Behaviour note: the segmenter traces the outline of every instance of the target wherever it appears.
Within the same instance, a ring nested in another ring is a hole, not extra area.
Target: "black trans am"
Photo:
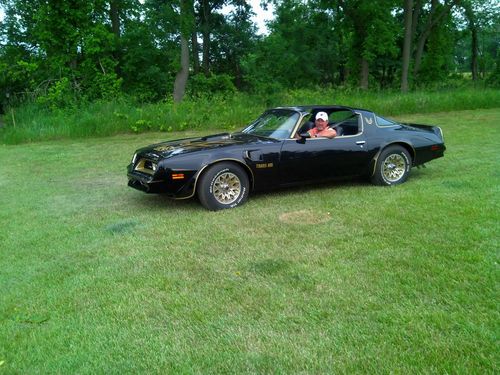
[[[311,182],[317,182],[356,176],[367,176],[375,185],[393,185],[405,182],[413,166],[418,166],[444,155],[445,147],[441,128],[434,126],[398,123],[366,110],[341,106],[299,106],[271,108],[240,132],[218,134],[209,136],[168,141],[148,146],[137,150],[127,168],[130,187],[149,193],[164,193],[173,198],[180,199],[190,198],[197,194],[201,203],[209,210],[216,210],[238,206],[245,202],[250,191],[259,191]],[[330,127],[337,131],[336,138],[308,138],[307,130],[311,129],[316,115],[320,111],[328,113]]]

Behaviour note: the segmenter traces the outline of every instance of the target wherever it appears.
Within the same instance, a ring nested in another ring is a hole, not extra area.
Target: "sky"
[[[251,4],[256,15],[253,20],[257,25],[259,34],[267,34],[268,30],[265,24],[265,22],[273,18],[272,10],[272,6],[269,6],[268,10],[266,11],[260,7],[260,0],[248,0],[250,4]],[[0,21],[2,21],[4,17],[4,12],[2,8],[0,8]]]
[[[267,34],[268,30],[264,22],[271,20],[273,17],[272,6],[269,6],[267,11],[263,10],[260,6],[260,0],[249,0],[250,4],[251,4],[256,15],[252,20],[257,24],[258,30],[260,34]]]

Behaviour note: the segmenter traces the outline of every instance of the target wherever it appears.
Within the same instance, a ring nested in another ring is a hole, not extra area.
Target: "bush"
[[[499,53],[496,64],[496,68],[493,73],[489,76],[487,80],[487,84],[492,87],[500,87],[500,55]]]
[[[71,83],[67,77],[64,77],[51,83],[46,93],[41,95],[36,98],[37,103],[49,108],[52,110],[61,109],[65,107],[70,107],[74,105],[75,101],[74,92]]]
[[[198,74],[190,77],[189,82],[189,94],[194,98],[209,94],[210,95],[216,94],[223,95],[233,94],[236,92],[236,88],[232,81],[232,77],[226,74],[214,75],[216,74],[210,74],[208,77],[202,74]]]

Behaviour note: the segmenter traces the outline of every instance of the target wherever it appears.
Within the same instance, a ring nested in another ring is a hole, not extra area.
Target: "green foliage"
[[[337,54],[338,47],[336,38],[330,37],[335,34],[334,25],[334,20],[331,14],[312,8],[301,2],[291,1],[285,1],[276,6],[276,19],[269,25],[272,31],[270,35],[257,45],[255,52],[250,52],[242,61],[242,65],[248,85],[255,91],[268,91],[270,87],[311,87],[333,81],[339,58]]]
[[[222,74],[218,75],[212,74],[207,77],[203,74],[199,74],[191,76],[190,83],[190,92],[193,97],[197,97],[209,94],[211,95],[215,94],[224,95],[228,95],[236,93],[236,88],[232,81],[232,77],[226,74]]]
[[[121,38],[121,46],[128,46],[121,51],[122,57],[121,62],[118,67],[123,78],[122,88],[126,93],[135,98],[140,102],[148,102],[161,100],[172,91],[175,74],[173,74],[179,55],[175,52],[176,59],[172,58],[172,53],[175,49],[175,44],[171,41],[158,38],[162,43],[160,48],[155,48],[154,42],[148,33],[152,26],[142,24],[138,22],[133,22],[131,28]]]
[[[496,68],[493,73],[489,76],[487,81],[490,86],[500,88],[500,54],[499,52],[496,63]]]
[[[130,127],[132,131],[136,133],[143,132],[146,130],[152,129],[151,128],[151,123],[148,121],[143,119],[139,119],[141,120],[138,120]]]
[[[49,108],[52,110],[56,110],[75,105],[76,101],[74,95],[73,89],[71,83],[67,77],[64,77],[52,83],[51,83],[46,93],[38,96],[36,100],[40,104]]]
[[[113,57],[113,52],[115,49],[115,42],[114,35],[101,25],[95,25],[86,35],[82,43],[85,55],[80,64],[78,69],[78,73],[81,77],[81,83],[84,96],[90,100],[99,99],[111,99],[120,95],[121,91],[121,84],[123,79],[119,78],[116,72],[117,64]]]
[[[36,87],[36,73],[39,68],[38,63],[34,61],[30,61],[18,60],[12,63],[7,58],[4,63],[0,58],[0,109],[2,106],[3,102],[8,103],[16,104],[20,101],[15,97],[21,93],[26,93]]]
[[[0,0],[6,16],[0,26],[0,111],[23,102],[33,100],[52,110],[75,106],[75,102],[112,101],[127,96],[139,103],[159,102],[171,98],[176,76],[180,69],[180,36],[189,41],[190,61],[187,97],[196,98],[213,95],[228,96],[238,91],[261,95],[266,105],[279,102],[288,90],[359,86],[363,76],[363,86],[368,80],[370,88],[398,88],[401,62],[402,26],[402,3],[396,0],[308,1],[291,0],[273,1],[275,17],[269,24],[269,35],[258,35],[252,20],[252,9],[248,2],[231,0],[147,0],[116,0],[62,1]],[[479,67],[481,79],[492,76],[487,82],[495,86],[495,62],[498,56],[498,28],[499,12],[493,0],[466,0],[457,3],[430,31],[430,37],[425,39],[420,75],[409,78],[413,87],[449,87],[449,73],[463,72],[470,61],[470,30],[466,26],[464,8],[471,9],[476,22],[480,40]],[[420,13],[415,29],[414,44],[424,34],[434,4],[436,14],[447,8],[442,2],[425,0],[418,2]]]
[[[108,100],[120,96],[121,90],[122,79],[118,77],[114,70],[113,70],[116,65],[112,59],[108,58],[98,58],[97,62],[90,59],[84,61],[81,65],[82,74],[85,78],[81,82],[82,88],[85,94],[85,97],[90,100],[100,99],[104,99]]]
[[[34,86],[33,73],[37,71],[39,67],[37,63],[33,61],[29,62],[21,60],[18,60],[14,66],[9,68],[5,63],[2,70],[6,72],[8,76],[5,79],[14,83],[14,84],[23,82],[29,86]]]
[[[376,2],[369,0],[361,0],[360,4],[356,4],[356,8],[347,13],[353,18],[349,21],[352,21],[356,37],[359,38],[358,44],[361,49],[361,54],[367,61],[372,62],[379,56],[388,56],[396,59],[398,52],[396,41],[399,26],[391,13],[395,4],[394,0],[379,0]]]
[[[417,78],[419,84],[427,84],[446,80],[452,67],[452,56],[454,36],[454,29],[451,23],[452,22],[451,17],[448,17],[447,21],[439,24],[429,38],[428,43],[428,52],[424,57],[420,71]]]

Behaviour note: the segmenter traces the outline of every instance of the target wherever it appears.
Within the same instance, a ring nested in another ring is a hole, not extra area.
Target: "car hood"
[[[142,154],[154,159],[159,159],[171,157],[175,155],[180,155],[194,152],[233,146],[238,145],[248,145],[260,143],[272,143],[279,142],[278,140],[241,133],[229,134],[231,133],[222,133],[203,137],[190,138],[168,141],[148,146],[137,150],[138,153]]]

